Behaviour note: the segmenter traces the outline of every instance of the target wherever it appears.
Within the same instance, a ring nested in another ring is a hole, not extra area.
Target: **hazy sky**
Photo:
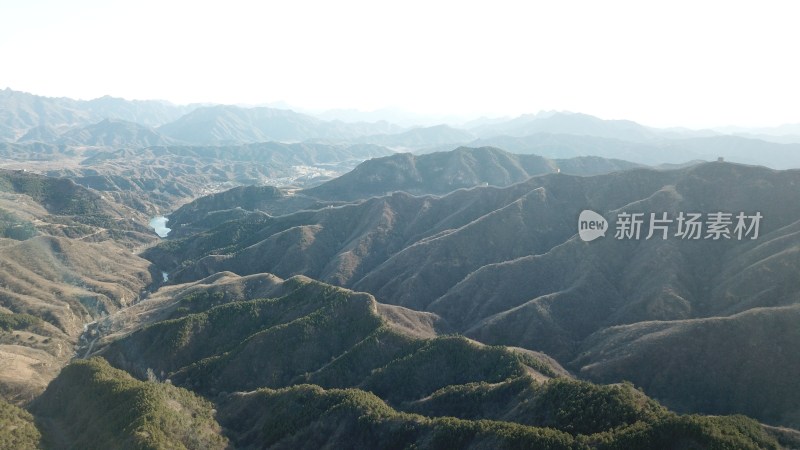
[[[655,126],[775,125],[800,122],[800,64],[797,47],[800,42],[800,5],[791,1],[545,1],[297,1],[90,1],[0,0],[0,86],[45,95],[89,99],[107,94],[130,99],[165,99],[177,103],[202,102],[253,104],[280,101],[309,109],[395,107],[422,113],[449,113],[461,115],[514,115],[545,110],[567,110],[593,114],[607,119],[626,118]]]

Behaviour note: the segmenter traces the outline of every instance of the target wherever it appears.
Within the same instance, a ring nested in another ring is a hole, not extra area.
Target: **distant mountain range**
[[[60,145],[120,149],[176,144],[193,145],[230,145],[271,141],[339,144],[368,143],[403,151],[426,152],[451,150],[460,146],[492,146],[518,154],[531,153],[551,158],[568,158],[578,156],[598,156],[649,165],[676,164],[696,160],[715,160],[720,157],[741,163],[765,165],[779,169],[800,167],[800,140],[795,139],[797,126],[787,125],[770,129],[748,129],[731,128],[720,131],[677,128],[661,129],[644,126],[628,120],[605,120],[581,113],[555,112],[523,115],[512,119],[485,119],[465,123],[459,128],[442,124],[433,126],[405,128],[386,121],[353,121],[380,117],[368,114],[330,113],[321,118],[284,109],[220,105],[204,106],[176,106],[156,101],[129,101],[108,97],[87,101],[42,97],[6,89],[0,92],[0,139],[10,142],[27,143],[37,142]]]
[[[219,143],[223,144],[273,141],[292,142],[314,139],[349,139],[359,136],[397,131],[401,128],[385,122],[371,123],[359,123],[329,122],[288,110],[265,108],[244,108],[232,106],[215,106],[199,108],[173,122],[160,127],[159,132],[167,136],[186,143],[199,144]]]
[[[358,138],[359,142],[376,144],[398,149],[421,149],[433,146],[451,146],[460,144],[471,141],[475,138],[474,134],[468,131],[454,128],[447,125],[437,125],[437,126],[414,128],[401,133],[372,135]]]
[[[107,119],[113,119],[133,122],[152,127],[173,121],[192,110],[195,106],[178,106],[162,101],[131,101],[107,96],[89,101],[75,100],[67,98],[53,98],[39,96],[6,88],[0,91],[0,140],[15,141],[33,128],[42,126],[62,132],[72,128],[89,125]]]
[[[473,129],[474,133],[481,137],[502,136],[521,137],[540,133],[563,134],[609,138],[633,142],[651,142],[660,138],[657,131],[628,120],[603,120],[589,115],[576,113],[554,113],[543,116],[539,115],[523,115],[517,118],[504,122],[479,126]]]
[[[137,148],[168,145],[175,142],[171,139],[163,136],[148,127],[132,122],[117,120],[106,119],[100,122],[83,127],[70,130],[58,136],[56,142],[63,145],[118,148],[133,147]],[[29,131],[20,141],[30,141]]]
[[[521,137],[497,136],[479,139],[467,144],[471,146],[493,146],[518,154],[536,154],[551,158],[567,158],[592,155],[607,158],[620,159],[646,165],[675,164],[698,160],[713,161],[721,158],[746,164],[765,165],[774,168],[783,169],[800,167],[800,144],[783,144],[735,136],[716,136],[689,138],[656,140],[649,142],[636,142],[587,135],[539,133]]]
[[[717,132],[773,142],[782,143],[800,143],[800,122],[793,124],[785,124],[774,127],[769,127],[749,128],[730,126],[732,127],[721,127],[716,129]]]

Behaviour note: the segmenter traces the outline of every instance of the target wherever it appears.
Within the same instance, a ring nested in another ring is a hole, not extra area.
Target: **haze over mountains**
[[[299,141],[311,139],[344,139],[365,135],[396,131],[400,128],[384,122],[351,124],[342,122],[328,122],[288,110],[265,108],[244,108],[232,106],[215,106],[199,108],[175,121],[159,127],[159,132],[180,141],[193,144],[262,142],[267,141]]]
[[[739,448],[800,448],[800,327],[800,169],[800,146],[705,130],[655,129],[632,122],[557,112],[411,128],[339,111],[318,117],[277,108],[132,102],[109,97],[88,101],[46,98],[5,89],[0,96],[0,272],[0,447],[19,448]],[[731,239],[682,239],[673,220],[667,238],[646,238],[651,212],[675,218],[681,213],[731,213]],[[605,237],[586,243],[578,237],[578,215],[588,208],[609,220]],[[617,239],[614,234],[621,213],[645,213],[641,239]],[[757,239],[737,239],[733,227],[737,213],[761,214]],[[146,225],[155,215],[166,215],[171,232],[161,239]],[[791,140],[792,127],[769,131]]]
[[[516,153],[531,153],[552,158],[565,158],[577,156],[599,156],[650,165],[684,163],[695,159],[712,160],[722,157],[738,162],[781,168],[800,167],[800,141],[792,139],[797,128],[790,125],[767,130],[727,129],[731,135],[712,130],[662,129],[647,127],[628,120],[604,120],[584,114],[553,112],[524,115],[509,120],[489,120],[469,122],[458,128],[442,124],[428,127],[405,128],[383,120],[354,122],[322,119],[288,110],[262,107],[250,108],[223,105],[203,106],[176,106],[156,101],[130,101],[109,97],[88,101],[41,97],[7,89],[0,96],[0,121],[3,127],[0,138],[8,142],[26,142],[63,143],[114,148],[162,145],[170,142],[195,145],[227,145],[270,141],[293,142],[307,141],[369,143],[406,151],[450,150],[460,145],[497,147]]]
[[[57,98],[43,97],[6,88],[0,92],[0,137],[5,140],[15,140],[24,134],[20,134],[35,127],[48,126],[55,130],[64,131],[77,126],[84,126],[107,119],[113,119],[139,123],[145,126],[157,126],[177,119],[195,107],[189,106],[177,106],[161,101],[130,101],[108,96],[87,101],[83,101],[66,98]]]

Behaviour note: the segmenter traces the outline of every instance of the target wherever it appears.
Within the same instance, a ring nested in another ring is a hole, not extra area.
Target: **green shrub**
[[[36,416],[52,426],[43,428],[45,444],[53,448],[98,449],[201,449],[226,448],[227,442],[213,416],[213,407],[209,402],[183,389],[166,384],[139,381],[122,371],[114,368],[101,358],[75,361],[63,369],[61,373],[32,405],[32,410]]]
[[[38,449],[40,444],[41,434],[34,424],[34,420],[32,415],[26,411],[13,405],[8,403],[4,400],[0,398],[0,449],[29,450]]]

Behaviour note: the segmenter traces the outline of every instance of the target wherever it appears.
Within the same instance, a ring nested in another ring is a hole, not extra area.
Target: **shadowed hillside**
[[[531,354],[484,346],[462,338],[434,336],[448,327],[434,317],[421,313],[381,308],[369,294],[356,293],[300,277],[282,281],[260,275],[241,279],[214,277],[184,291],[172,290],[166,300],[153,299],[130,311],[111,317],[109,323],[100,323],[98,331],[111,335],[102,342],[112,341],[99,352],[118,367],[142,375],[149,369],[174,383],[205,392],[250,390],[262,387],[280,387],[309,382],[329,387],[362,386],[376,392],[385,392],[388,400],[396,403],[419,399],[446,385],[483,380],[496,382],[536,370],[549,377],[564,372],[548,359]],[[408,384],[408,389],[397,389],[396,384],[410,376],[425,376],[425,382]],[[256,286],[266,298],[238,297]],[[132,317],[141,318],[129,324]]]
[[[776,442],[754,421],[741,417],[676,416],[629,385],[601,386],[568,378],[558,366],[530,352],[499,347],[487,347],[461,337],[422,337],[421,326],[432,321],[426,314],[379,305],[369,296],[298,277],[283,281],[265,273],[242,278],[223,272],[200,282],[163,288],[149,300],[110,317],[95,329],[103,335],[100,353],[114,364],[147,378],[163,379],[205,393],[217,403],[219,421],[235,448],[303,448],[331,446],[404,447],[414,444],[427,448],[518,448],[612,448],[661,447],[677,438],[702,448],[777,448]],[[62,374],[41,399],[48,399],[59,386],[68,386]],[[72,380],[82,389],[100,389],[92,382]],[[54,421],[66,420],[53,410],[48,416]],[[152,383],[123,381],[152,389]],[[86,413],[76,413],[73,422],[82,420]],[[77,433],[71,439],[80,440],[83,434]],[[154,402],[154,415],[161,411]]]
[[[621,206],[639,198],[637,191],[654,191],[679,175],[669,172],[635,171],[603,177],[583,178],[562,175],[538,178],[503,189],[489,188],[458,191],[443,197],[414,197],[401,193],[371,199],[361,203],[276,217],[252,215],[186,239],[167,242],[148,251],[145,256],[167,270],[173,271],[182,264],[185,268],[174,273],[176,280],[204,277],[219,270],[231,270],[238,273],[269,272],[284,276],[300,273],[346,286],[369,282],[367,291],[379,292],[380,281],[371,281],[385,270],[387,278],[394,264],[394,282],[401,282],[414,274],[420,275],[412,281],[421,287],[396,290],[387,299],[391,303],[407,305],[398,299],[402,296],[414,299],[413,306],[429,303],[438,296],[423,283],[438,283],[441,293],[470,273],[486,264],[546,251],[574,235],[577,204],[583,204],[589,195],[596,198],[598,209],[610,209],[611,205]],[[426,263],[449,270],[426,271]],[[409,265],[407,274],[397,264]],[[442,255],[431,254],[427,249],[434,249]],[[442,278],[459,277],[448,282]],[[477,235],[484,238],[473,242]],[[286,251],[291,247],[299,251]]]
[[[379,301],[436,313],[457,330],[482,342],[518,346],[545,352],[567,365],[580,355],[580,365],[570,366],[589,375],[596,372],[581,367],[603,360],[602,345],[584,347],[594,334],[618,325],[730,316],[756,308],[774,308],[797,304],[797,239],[799,173],[722,163],[711,163],[672,171],[635,170],[593,177],[574,177],[562,174],[543,176],[502,189],[492,187],[458,191],[443,197],[412,197],[399,193],[354,204],[275,217],[254,213],[189,238],[168,242],[150,250],[145,256],[165,269],[178,281],[198,279],[223,269],[239,273],[271,272],[281,276],[301,274],[375,294]],[[603,239],[587,244],[576,238],[577,216],[582,209],[596,210],[611,219],[619,212],[665,212],[675,218],[679,212],[761,212],[759,239],[645,239],[647,222],[641,240],[617,240],[611,232]],[[779,371],[763,371],[763,381],[783,388],[769,391],[764,401],[756,399],[765,392],[739,392],[736,380],[718,379],[718,389],[703,401],[690,401],[692,389],[702,390],[702,383],[687,384],[687,391],[657,389],[662,401],[688,411],[745,412],[775,423],[794,424],[793,397],[798,390],[781,382],[787,378]],[[637,377],[641,363],[615,366],[614,376],[602,376],[603,381],[638,380],[644,387],[655,386],[652,380]],[[782,339],[780,328],[771,330],[754,350],[768,355],[796,342]],[[699,373],[676,376],[702,380],[722,366],[703,370],[696,362]],[[724,358],[743,349],[724,345],[714,348]],[[711,360],[686,352],[687,362]],[[735,392],[743,398],[733,403],[721,401]],[[642,359],[656,365],[659,359],[642,354]],[[797,351],[784,356],[793,362]],[[765,314],[783,314],[777,309]]]
[[[221,434],[221,428],[213,418],[212,404],[185,390],[161,383],[137,381],[122,371],[112,368],[101,358],[75,362],[66,367],[31,407],[42,434],[43,449],[73,448],[94,449],[157,449],[161,448],[220,449],[227,448],[227,440]]]
[[[318,186],[300,190],[283,190],[257,186],[244,187],[201,198],[187,204],[170,214],[171,223],[175,225],[176,233],[172,236],[185,236],[198,231],[207,230],[225,221],[243,217],[246,212],[259,211],[274,215],[283,215],[303,209],[318,209],[401,191],[416,195],[434,194],[443,195],[459,189],[487,185],[503,187],[526,180],[532,176],[561,171],[566,174],[591,175],[629,169],[638,166],[624,161],[589,157],[560,160],[550,160],[533,155],[514,155],[498,149],[487,148],[461,148],[451,151],[416,156],[406,153],[371,159],[357,166],[354,170]]]
[[[526,180],[532,176],[556,172],[562,165],[560,161],[554,161],[534,155],[516,155],[494,148],[471,148],[461,147],[450,152],[433,153],[424,155],[400,154],[364,162],[353,171],[319,186],[305,190],[305,194],[326,200],[351,201],[401,190],[413,194],[445,194],[460,188],[467,188],[484,184],[502,187]],[[597,171],[613,171],[633,168],[637,165],[622,161],[609,161],[598,158],[591,163],[605,164],[602,168],[595,168],[587,160],[585,165],[570,160],[564,161],[565,173],[580,175],[593,174]]]
[[[796,428],[800,426],[798,383],[793,374],[800,372],[800,358],[796,357],[800,338],[800,304],[784,307],[753,309],[730,317],[661,322],[650,322],[608,328],[590,337],[582,348],[582,352],[572,365],[580,370],[581,376],[600,382],[628,379],[678,410],[698,410],[713,414],[737,411],[769,422],[788,424]]]
[[[560,449],[616,449],[639,448],[778,449],[777,443],[754,422],[743,417],[676,416],[668,413],[608,431],[586,435],[573,435],[559,429],[534,427],[493,420],[466,420],[449,417],[429,417],[397,412],[373,395],[357,390],[324,390],[317,387],[303,385],[279,390],[262,389],[251,393],[237,394],[222,405],[219,421],[230,426],[234,434],[232,441],[239,448],[315,448],[356,446],[366,448],[429,448],[433,449],[474,448],[512,449],[517,448]],[[581,397],[574,403],[568,403],[568,398],[561,398],[559,415],[576,419],[583,413],[578,409]],[[595,411],[612,414],[604,405]]]

